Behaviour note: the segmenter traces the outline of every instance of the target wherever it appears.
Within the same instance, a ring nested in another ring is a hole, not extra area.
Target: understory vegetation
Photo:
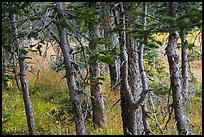
[[[69,96],[66,85],[66,80],[62,78],[64,73],[56,73],[53,71],[46,71],[45,74],[42,71],[35,86],[36,77],[30,77],[28,81],[30,85],[30,93],[33,109],[35,119],[36,127],[37,134],[46,135],[65,135],[63,134],[71,135],[75,134],[75,128],[73,118],[71,113],[72,109]],[[12,134],[17,135],[24,134],[28,134],[25,111],[21,93],[17,89],[14,83],[13,86],[9,90],[3,89],[2,100],[3,104],[2,105],[2,128],[3,134]],[[84,103],[85,109],[90,112],[86,119],[86,124],[87,134],[92,135],[108,134],[109,135],[122,135],[123,133],[121,117],[120,102],[113,106],[120,98],[120,94],[118,90],[114,91],[110,90],[109,86],[110,80],[109,75],[105,75],[105,80],[102,85],[104,93],[105,102],[105,107],[107,111],[108,126],[101,129],[95,130],[93,127],[91,110],[90,103],[88,105],[88,109]],[[186,110],[186,115],[189,120],[194,124],[189,127],[193,129],[195,134],[202,134],[202,106],[200,105],[202,102],[202,98],[200,94],[202,90],[202,84],[196,88],[197,94],[195,96],[191,96],[191,101],[189,106],[185,106]],[[154,100],[155,105],[159,105],[161,107],[157,107],[157,117],[160,124],[164,127],[168,119],[168,114],[164,119],[165,112],[167,112],[166,105],[167,104],[168,92],[163,93],[164,90],[167,91],[167,88],[159,91],[154,91],[156,96]],[[168,123],[168,128],[164,130],[164,134],[175,134],[175,120],[173,119]],[[160,132],[154,121],[149,118],[151,128],[155,134],[159,134]]]

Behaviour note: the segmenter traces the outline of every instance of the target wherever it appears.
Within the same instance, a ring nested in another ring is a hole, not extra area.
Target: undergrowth
[[[45,74],[41,73],[37,82],[35,83],[35,77],[29,77],[28,79],[30,94],[34,115],[35,124],[36,130],[38,135],[71,135],[75,134],[75,126],[72,115],[72,108],[68,90],[66,84],[66,79],[62,79],[64,73],[58,74],[51,71]],[[24,105],[22,97],[22,93],[19,92],[15,86],[14,86],[9,89],[3,89],[2,96],[2,134],[17,135],[24,135],[28,134],[27,122],[26,119]],[[105,99],[105,105],[108,122],[107,126],[102,129],[94,129],[91,117],[91,108],[89,109],[90,113],[86,120],[86,135],[100,135],[104,134],[109,135],[123,135],[122,122],[120,104],[120,102],[113,107],[113,104],[119,100],[120,96],[119,90],[114,91],[110,90],[110,80],[109,75],[105,75],[105,81],[103,81],[102,90],[103,88],[103,95]],[[202,100],[199,95],[191,97],[191,106],[190,104],[191,110],[186,106],[186,115],[189,120],[193,123],[193,128],[189,123],[189,127],[192,127],[195,134],[202,134],[202,108],[201,104]],[[158,95],[164,101],[159,103],[164,107],[158,106],[158,99],[155,99],[154,102],[157,109],[157,116],[158,120],[161,124],[163,128],[168,120],[168,115],[164,120],[160,110],[167,111],[165,107],[167,102],[167,95]],[[177,134],[174,118],[169,123],[167,129],[163,131],[166,134]],[[149,118],[150,125],[153,130],[154,134],[161,134],[158,128],[155,123]],[[151,112],[151,108],[148,106],[149,111]]]

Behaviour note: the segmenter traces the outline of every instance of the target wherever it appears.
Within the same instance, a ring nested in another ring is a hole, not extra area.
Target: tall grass
[[[35,77],[29,78],[30,91],[32,91],[31,98],[33,109],[37,134],[46,135],[50,134],[53,135],[62,135],[75,134],[75,127],[72,116],[71,112],[66,110],[71,110],[71,106],[65,106],[59,103],[62,98],[66,99],[66,96],[69,96],[65,80],[63,79],[60,84],[59,82],[63,74],[56,74],[50,71],[45,74],[42,73],[39,78],[39,81],[35,85]],[[3,134],[13,134],[17,135],[24,134],[28,134],[28,129],[27,127],[24,106],[22,98],[22,94],[18,92],[16,87],[12,87],[12,89],[3,91],[2,101],[3,103],[2,118]],[[120,97],[119,91],[111,91],[109,83],[110,81],[109,75],[106,75],[102,86],[103,90],[103,95],[105,99],[105,105],[107,116],[108,122],[107,126],[102,129],[94,129],[93,124],[91,118],[86,121],[86,134],[91,135],[100,135],[104,134],[109,135],[123,135],[122,122],[121,115],[120,102],[113,107],[112,106]],[[194,125],[193,130],[195,134],[202,134],[202,114],[201,97],[196,97],[196,96],[192,98],[191,106],[192,111],[190,112],[186,106],[186,115]],[[175,123],[174,119],[169,122],[167,130],[164,130],[166,134],[177,134]],[[161,108],[156,105],[157,109],[157,113],[158,121],[164,126],[168,118],[168,116],[163,122],[163,118],[161,112]],[[149,118],[150,125],[155,133],[156,134],[160,134],[158,128],[153,121]],[[162,96],[163,102],[163,108],[165,107],[167,96]],[[155,104],[158,101],[154,100]],[[148,107],[150,111],[151,110],[149,105]],[[166,111],[165,109],[162,111]],[[191,125],[188,126],[191,127]]]

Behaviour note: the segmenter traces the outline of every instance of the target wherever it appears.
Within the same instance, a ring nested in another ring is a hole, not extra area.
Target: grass
[[[55,135],[75,134],[75,127],[74,123],[72,119],[72,114],[65,110],[67,109],[71,109],[70,107],[66,108],[61,104],[58,103],[60,99],[66,95],[67,89],[65,80],[62,81],[58,87],[56,84],[61,78],[62,74],[60,75],[50,71],[45,74],[42,73],[37,84],[37,88],[34,87],[34,78],[29,78],[29,83],[32,90],[31,97],[34,115],[37,134],[46,135],[50,134]],[[2,98],[3,104],[2,109],[3,107],[2,115],[4,116],[2,119],[2,123],[4,130],[3,134],[13,134],[17,135],[24,134],[28,134],[24,106],[22,98],[22,94],[18,92],[14,85],[11,90],[3,90],[3,94]],[[116,104],[113,108],[112,106],[120,97],[119,91],[111,91],[109,87],[110,78],[107,74],[105,77],[106,80],[103,83],[103,93],[106,100],[105,104],[108,122],[107,126],[102,129],[95,130],[91,122],[91,118],[87,119],[86,126],[86,134],[91,135],[99,135],[103,134],[110,135],[123,135],[121,113],[120,107],[120,103]],[[202,134],[202,116],[201,97],[196,96],[192,98],[192,113],[186,111],[187,117],[193,122],[194,126],[194,132],[197,134]],[[175,122],[173,119],[169,124],[168,130],[165,130],[165,134],[177,134],[175,127]],[[151,126],[155,134],[161,134],[153,121],[149,120]],[[158,119],[163,127],[166,122],[167,118],[163,122],[160,109],[158,109]],[[166,104],[167,96],[162,96],[164,103],[162,104]],[[5,121],[5,115],[9,115],[6,123]],[[62,108],[65,109],[62,112]]]

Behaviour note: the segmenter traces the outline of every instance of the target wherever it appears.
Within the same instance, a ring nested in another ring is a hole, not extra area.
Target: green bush
[[[154,89],[153,92],[157,95],[165,95],[169,93],[170,83],[169,81],[165,81],[163,82],[153,82],[150,84],[150,88]]]
[[[198,96],[202,96],[202,84],[197,84],[196,87],[196,93],[194,93]]]

